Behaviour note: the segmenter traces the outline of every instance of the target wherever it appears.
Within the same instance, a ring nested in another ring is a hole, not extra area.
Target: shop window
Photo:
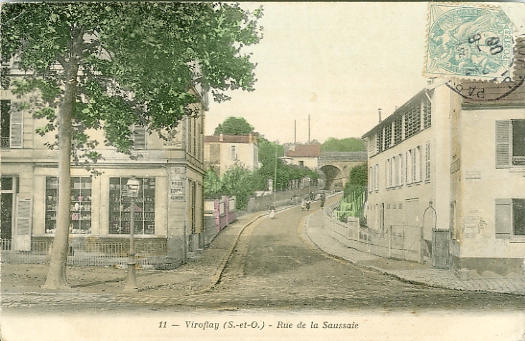
[[[131,199],[127,195],[126,185],[129,178],[110,178],[109,199],[109,234],[129,234],[130,230],[131,206],[132,206]],[[155,178],[137,178],[140,183],[139,196],[135,198],[134,217],[134,234],[155,234]]]
[[[496,199],[496,207],[495,228],[496,238],[510,238],[514,236],[525,237],[525,199],[520,198],[518,199]]]
[[[92,182],[90,177],[71,177],[71,189],[70,222],[69,231],[73,234],[87,234],[91,233],[91,192]],[[45,233],[55,233],[56,228],[58,205],[58,195],[59,179],[56,177],[46,177],[46,200]]]

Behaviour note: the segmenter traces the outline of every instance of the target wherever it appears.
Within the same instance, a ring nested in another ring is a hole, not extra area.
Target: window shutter
[[[500,169],[505,168],[509,168],[511,160],[510,152],[511,132],[511,120],[497,120],[496,123],[496,168]]]
[[[134,125],[133,127],[133,131],[134,135],[133,134],[134,148],[137,149],[145,149],[146,147],[146,128],[143,126],[138,125]]]
[[[16,221],[16,230],[14,246],[16,251],[31,251],[31,199],[19,199],[17,204]]]
[[[512,234],[512,199],[496,199],[495,222],[495,234],[496,238],[511,238]]]
[[[17,109],[11,106],[10,117],[10,148],[23,148],[23,111]]]

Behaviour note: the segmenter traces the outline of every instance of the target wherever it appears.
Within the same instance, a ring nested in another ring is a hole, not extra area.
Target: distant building
[[[225,135],[222,134],[218,135],[205,136],[204,141],[204,157],[206,169],[213,168],[219,177],[230,168],[234,166],[242,166],[249,170],[255,170],[259,168],[258,151],[258,142],[256,134],[242,135]]]
[[[521,86],[511,93],[506,93],[510,88],[504,83],[455,82],[441,85],[431,84],[364,135],[368,148],[368,199],[366,213],[368,227],[384,233],[397,225],[406,234],[423,232],[422,246],[426,257],[432,260],[435,266],[446,267],[451,265],[458,274],[466,278],[497,275],[503,276],[524,275],[525,235],[525,87]],[[453,89],[476,89],[484,92],[485,98],[490,95],[498,99],[490,101],[464,94],[460,96]]]
[[[321,155],[321,144],[290,144],[285,150],[285,157],[283,161],[290,164],[309,168],[316,171],[319,167],[319,159]]]

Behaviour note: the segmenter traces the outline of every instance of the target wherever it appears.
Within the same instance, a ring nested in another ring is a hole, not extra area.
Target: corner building
[[[502,276],[524,276],[525,270],[525,87],[517,81],[515,89],[510,93],[508,84],[484,82],[443,80],[429,85],[363,136],[367,143],[369,175],[368,201],[365,206],[368,227],[384,233],[394,230],[403,231],[405,237],[421,244],[421,254],[436,267],[451,268],[462,278]],[[469,96],[470,88],[485,92],[479,96]]]
[[[31,251],[39,242],[52,241],[56,227],[58,186],[71,185],[70,250],[86,250],[95,245],[123,244],[126,250],[129,244],[130,220],[130,200],[126,195],[125,187],[128,179],[134,175],[140,182],[140,192],[135,211],[135,236],[137,250],[142,250],[155,259],[151,262],[167,267],[174,267],[186,262],[188,255],[202,244],[203,210],[204,137],[203,132],[205,112],[207,107],[206,96],[201,96],[201,102],[195,105],[199,114],[182,120],[167,142],[140,126],[133,127],[135,148],[132,152],[133,159],[104,144],[104,137],[102,131],[88,131],[89,135],[100,142],[97,150],[104,158],[92,166],[100,175],[95,176],[83,166],[71,165],[71,184],[62,184],[58,178],[57,152],[47,148],[44,144],[54,142],[52,133],[43,137],[34,132],[46,123],[33,118],[29,111],[18,109],[17,103],[28,98],[19,99],[8,90],[1,90],[2,116],[1,144],[2,239],[5,245],[15,251]]]

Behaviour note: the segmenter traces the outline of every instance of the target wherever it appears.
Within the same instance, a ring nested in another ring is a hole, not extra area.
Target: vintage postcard
[[[525,340],[525,4],[518,2],[481,3],[313,2],[250,2],[230,3],[155,1],[12,2],[1,5],[1,296],[0,332],[2,340],[280,340]]]

